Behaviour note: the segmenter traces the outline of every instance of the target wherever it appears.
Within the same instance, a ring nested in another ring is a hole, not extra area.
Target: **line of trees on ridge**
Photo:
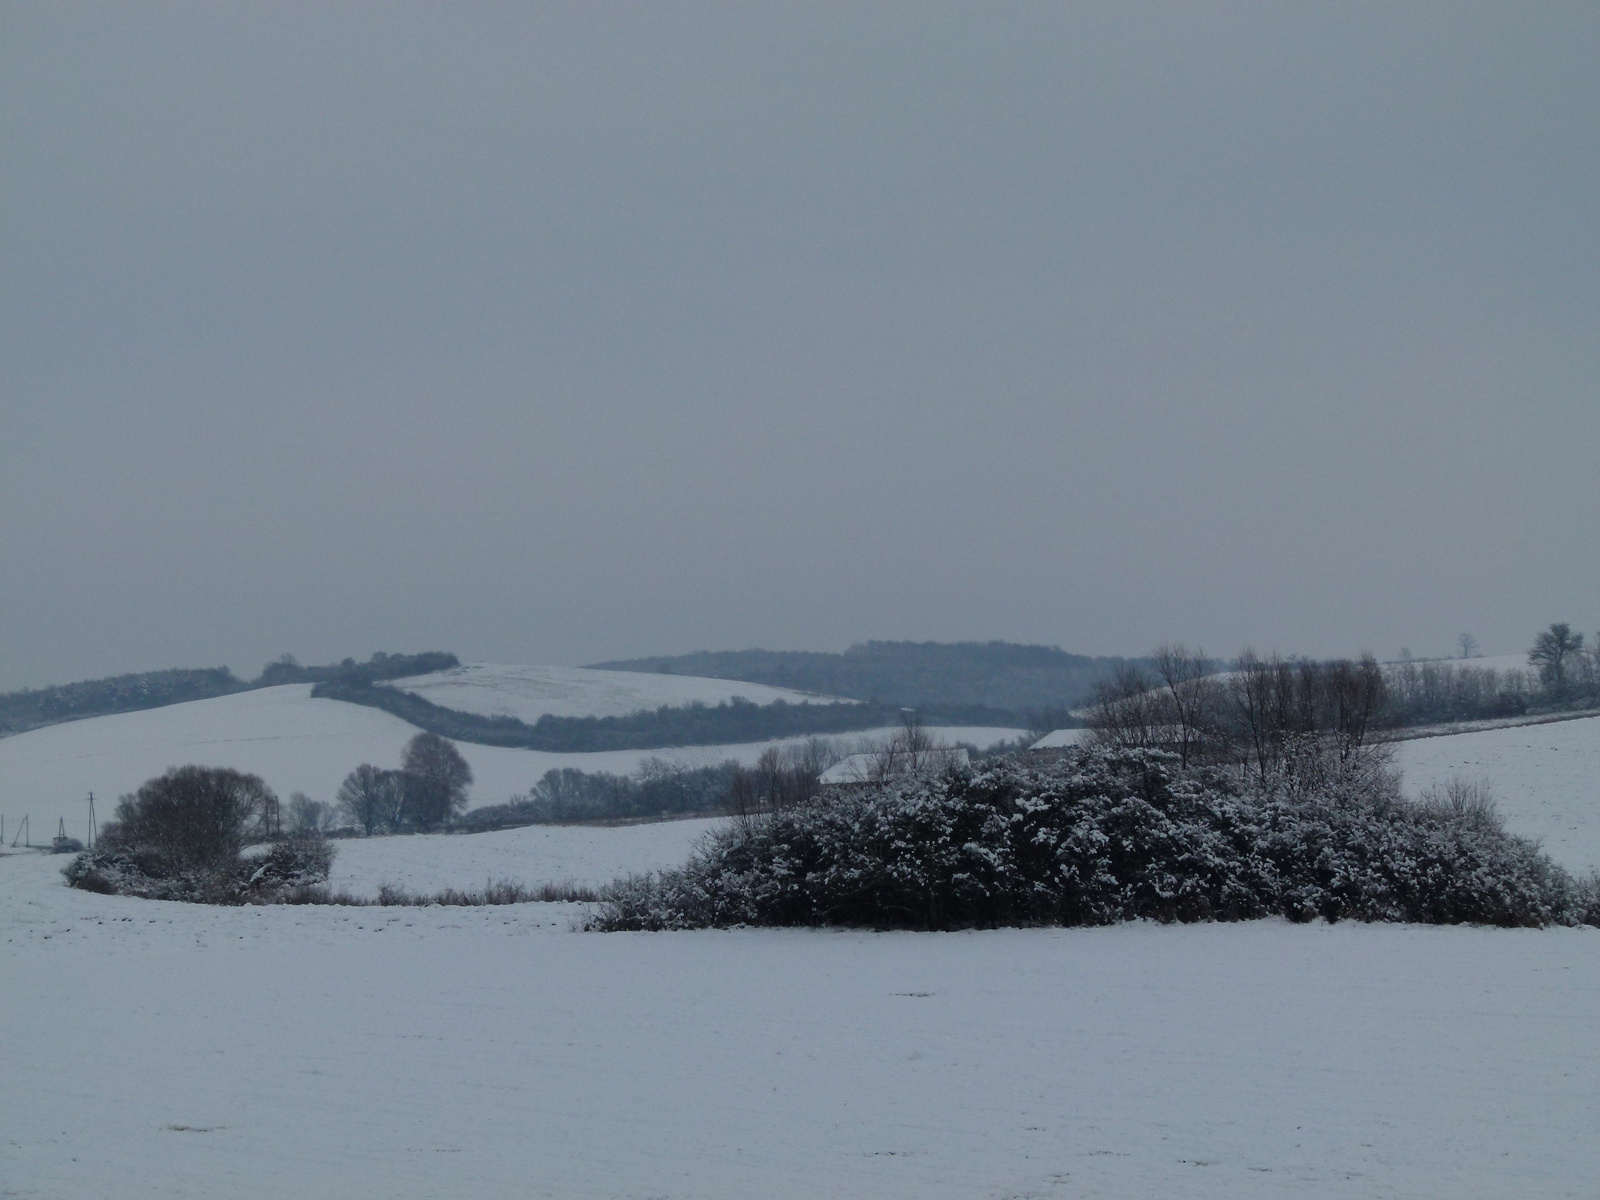
[[[1600,704],[1600,645],[1586,651],[1582,634],[1559,622],[1536,636],[1527,671],[1474,666],[1470,660],[1380,664],[1373,656],[1329,661],[1261,655],[1246,647],[1225,672],[1203,652],[1174,642],[1156,649],[1148,667],[1127,664],[1099,683],[1085,720],[1094,740],[1112,747],[1165,749],[1178,753],[1181,763],[1248,761],[1263,775],[1298,738],[1326,738],[1343,757],[1357,752],[1375,735],[1417,725],[1522,716],[1531,712],[1557,712]]]

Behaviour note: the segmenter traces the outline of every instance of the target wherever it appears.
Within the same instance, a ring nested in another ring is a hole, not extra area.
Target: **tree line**
[[[285,807],[260,777],[230,769],[191,765],[173,768],[121,798],[94,846],[78,856],[64,871],[71,885],[94,891],[216,903],[268,902],[326,880],[334,852],[322,835],[341,816],[366,833],[406,829],[422,831],[441,828],[466,807],[472,771],[457,749],[443,738],[423,731],[407,742],[396,771],[362,764],[345,779],[332,806],[296,792]],[[268,853],[258,860],[241,857],[246,845],[270,842]]]
[[[1379,664],[1373,656],[1327,661],[1260,655],[1248,647],[1225,669],[1202,652],[1176,643],[1157,648],[1145,666],[1125,665],[1098,684],[1085,722],[1094,740],[1113,747],[1167,749],[1178,754],[1181,765],[1230,760],[1250,763],[1265,775],[1297,741],[1326,739],[1342,757],[1357,753],[1377,733],[1418,725],[1515,716],[1600,704],[1600,647],[1585,649],[1584,636],[1559,623],[1539,633],[1529,654],[1529,671],[1503,671],[1472,665],[1471,660]]]
[[[1125,667],[1098,686],[1087,720],[1093,739],[1109,747],[1172,750],[1183,767],[1235,758],[1253,763],[1265,775],[1299,739],[1325,736],[1343,759],[1361,751],[1388,699],[1383,670],[1372,656],[1332,662],[1263,657],[1246,648],[1226,674],[1218,674],[1213,660],[1180,644],[1167,644],[1152,654],[1153,671]]]
[[[247,690],[251,685],[235,677],[227,667],[154,671],[0,694],[0,734],[16,733],[76,719],[135,711],[225,695]]]
[[[16,733],[77,719],[156,708],[288,683],[346,680],[364,684],[442,670],[460,665],[456,655],[437,651],[410,655],[377,652],[366,663],[347,658],[340,663],[323,666],[302,666],[289,654],[267,665],[255,680],[241,680],[226,667],[151,671],[0,694],[0,734]]]
[[[616,716],[569,717],[546,714],[531,724],[509,716],[485,716],[442,707],[398,688],[339,680],[317,685],[312,695],[380,708],[418,727],[458,741],[559,753],[572,753],[745,743],[859,731],[898,723],[902,710],[888,705],[865,703],[792,704],[782,700],[761,706],[740,697],[715,705],[694,703]],[[987,709],[946,706],[921,714],[929,722],[1011,726],[1027,720],[1020,714]]]
[[[427,832],[449,825],[455,816],[466,809],[473,776],[470,765],[451,742],[429,731],[415,735],[404,748],[399,769],[388,769],[361,763],[342,782],[335,797],[334,812],[365,834],[406,831]],[[310,812],[321,819],[325,812],[319,805]]]

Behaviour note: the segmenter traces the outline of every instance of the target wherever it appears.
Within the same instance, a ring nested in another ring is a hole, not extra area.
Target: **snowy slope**
[[[35,845],[55,833],[58,818],[65,817],[69,836],[85,837],[88,793],[95,793],[100,818],[108,817],[117,797],[172,766],[189,763],[231,767],[258,774],[283,798],[296,790],[329,801],[347,772],[363,762],[398,767],[402,747],[418,730],[382,710],[310,696],[311,684],[294,684],[143,711],[71,722],[0,739],[0,804],[8,844],[22,816],[28,813]],[[645,758],[658,757],[695,766],[734,758],[751,763],[770,743],[576,754],[556,754],[462,743],[457,744],[474,771],[473,803],[499,803],[527,791],[548,769],[571,766],[591,771],[632,773]],[[1018,735],[1016,730],[960,729],[937,730],[946,737],[988,744]],[[854,747],[864,735],[846,736],[843,744]]]
[[[1443,783],[1452,776],[1490,780],[1511,831],[1540,839],[1547,854],[1571,870],[1581,871],[1600,866],[1600,718],[1589,718],[1406,741],[1396,744],[1396,761],[1404,773],[1406,791],[1413,796],[1433,783]]]
[[[570,906],[527,905],[496,909],[222,909],[96,896],[60,888],[48,857],[0,857],[0,1009],[7,1017],[0,1105],[0,1193],[50,1200],[336,1196],[350,1200],[443,1200],[448,1197],[985,1200],[1015,1197],[1384,1200],[1592,1197],[1600,1168],[1600,1041],[1592,1034],[1600,977],[1600,932],[1247,923],[929,935],[783,931],[598,936],[570,932]]]
[[[443,707],[488,716],[510,716],[532,724],[541,716],[620,716],[664,706],[684,706],[697,702],[713,706],[739,696],[761,706],[781,700],[791,703],[836,702],[836,698],[793,690],[727,680],[648,673],[593,670],[582,668],[475,663],[448,670],[396,680],[392,685]]]

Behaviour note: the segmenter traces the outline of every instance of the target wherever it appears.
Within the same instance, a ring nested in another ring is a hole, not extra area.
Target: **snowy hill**
[[[418,729],[382,710],[311,696],[311,684],[290,684],[142,711],[81,720],[0,738],[0,814],[4,815],[7,844],[27,813],[33,844],[46,843],[64,817],[70,837],[85,837],[89,792],[95,795],[100,819],[108,818],[117,798],[172,766],[191,763],[231,767],[260,775],[282,798],[300,790],[317,799],[331,800],[346,774],[361,763],[398,767],[402,747]],[[767,746],[784,742],[584,753],[552,753],[457,743],[476,776],[471,793],[474,804],[500,803],[526,792],[547,770],[564,767],[628,774],[652,756],[695,767],[732,759],[752,763]],[[1018,735],[1016,729],[940,729],[944,738],[986,745]],[[843,738],[852,747],[873,730]]]
[[[1547,854],[1570,870],[1581,871],[1600,866],[1600,718],[1593,717],[1411,740],[1396,744],[1396,762],[1404,772],[1406,791],[1413,796],[1433,783],[1443,783],[1452,776],[1490,780],[1511,832],[1540,839]]]
[[[715,705],[740,697],[762,706],[781,700],[791,703],[841,703],[837,698],[779,687],[709,678],[563,667],[474,663],[447,670],[400,679],[388,685],[419,696],[439,706],[489,717],[510,716],[532,724],[545,714],[565,717],[620,716],[664,706]]]

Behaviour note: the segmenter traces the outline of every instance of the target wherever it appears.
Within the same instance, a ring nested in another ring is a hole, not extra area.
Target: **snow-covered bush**
[[[158,899],[225,904],[273,902],[289,890],[319,884],[328,878],[334,850],[318,832],[300,832],[271,843],[265,853],[249,860],[240,856],[245,844],[270,829],[276,800],[261,778],[229,769],[190,765],[170,769],[119,800],[114,821],[105,826],[96,845],[62,869],[69,885],[85,890]]]
[[[327,882],[336,849],[327,839],[315,833],[302,832],[290,836],[272,844],[265,855],[252,861],[245,860],[239,873],[243,877],[239,890],[239,900],[246,902],[272,900],[279,892]]]
[[[1579,880],[1575,887],[1573,910],[1575,919],[1582,924],[1600,927],[1600,871],[1591,870],[1587,877]]]
[[[273,903],[296,890],[324,883],[328,879],[335,848],[321,836],[297,834],[271,844],[264,855],[205,866],[179,865],[168,855],[119,841],[107,841],[75,857],[62,871],[69,885],[89,891],[154,899],[220,904]]]
[[[1309,747],[1285,759],[1285,769],[1246,791],[1232,775],[1210,770],[1180,770],[1175,755],[1149,750],[1080,750],[1047,767],[1003,762],[975,774],[871,784],[826,793],[798,808],[720,831],[681,869],[617,882],[592,923],[600,929],[662,929],[736,925],[832,925],[925,929],[1047,924],[1094,925],[1141,918],[1164,921],[1231,920],[1265,915],[1526,925],[1576,920],[1580,888],[1531,844],[1487,823],[1407,803],[1380,756],[1341,759]]]
[[[164,900],[206,901],[226,892],[230,881],[227,868],[176,868],[167,856],[117,841],[104,840],[93,849],[78,855],[61,871],[69,886],[94,892]]]

